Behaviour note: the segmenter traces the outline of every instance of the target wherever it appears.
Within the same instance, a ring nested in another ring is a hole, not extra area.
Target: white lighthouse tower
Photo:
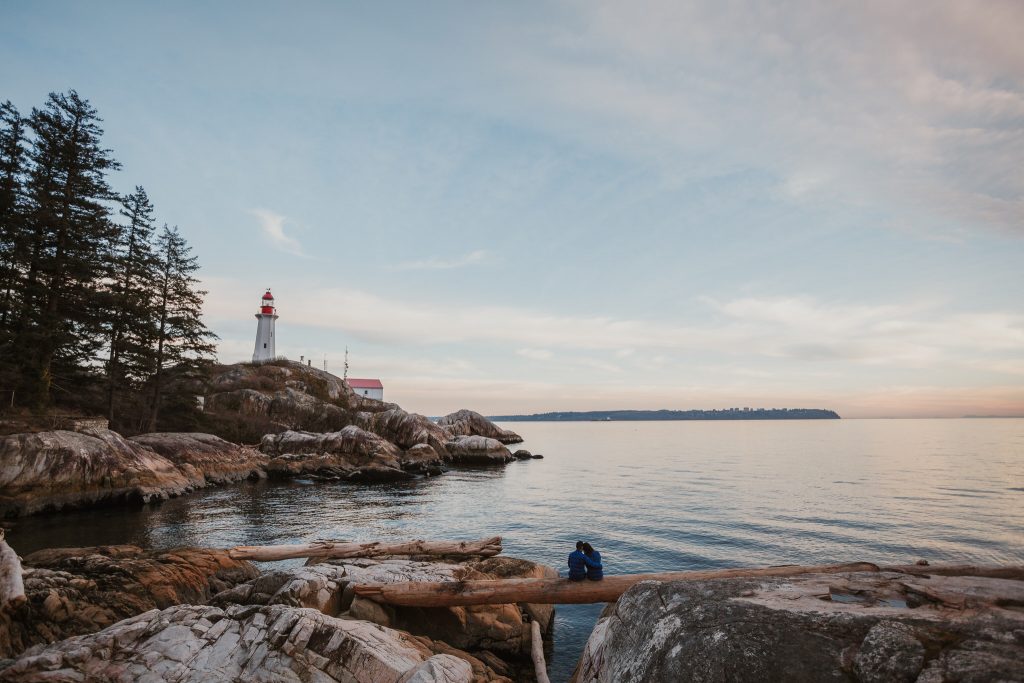
[[[276,358],[275,347],[275,322],[278,317],[274,304],[274,299],[269,287],[262,297],[260,310],[256,315],[258,322],[254,352],[252,362],[257,362],[273,360]]]

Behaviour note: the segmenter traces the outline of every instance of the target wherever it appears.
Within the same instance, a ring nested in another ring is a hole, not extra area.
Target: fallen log
[[[533,661],[535,669],[535,676],[537,683],[551,683],[547,673],[547,669],[543,649],[543,642],[539,624],[535,619],[531,623],[532,638],[531,643],[531,657]]]
[[[324,540],[305,544],[262,546],[239,546],[229,549],[228,553],[231,558],[255,561],[274,561],[299,558],[333,559],[388,556],[441,556],[464,557],[490,557],[501,553],[501,536],[473,541],[429,541],[417,540],[399,543],[371,542],[360,543]]]
[[[10,604],[15,605],[26,601],[20,559],[13,549],[6,543],[4,530],[0,529],[0,607]]]
[[[996,578],[1024,581],[1024,565],[985,566],[969,565],[938,565],[934,566],[926,565],[910,565],[884,566],[880,567],[881,571],[908,574],[925,577],[934,575],[939,576],[954,576]]]
[[[416,582],[354,585],[354,590],[357,595],[382,603],[403,606],[429,607],[513,603],[568,604],[614,602],[629,588],[642,581],[695,581],[726,578],[784,577],[804,574],[879,571],[879,566],[869,563],[854,563],[838,565],[810,566],[787,566],[763,568],[744,568],[621,575],[607,575],[600,581],[572,581],[562,578],[536,578],[456,581],[452,582]]]

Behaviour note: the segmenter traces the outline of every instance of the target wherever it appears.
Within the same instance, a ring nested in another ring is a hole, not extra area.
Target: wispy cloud
[[[546,361],[551,359],[555,356],[552,351],[546,349],[528,348],[521,348],[516,351],[516,354],[522,357],[534,360]]]
[[[402,271],[417,270],[442,270],[455,269],[480,264],[486,261],[489,253],[485,250],[476,250],[460,256],[445,258],[434,258],[401,263],[391,266],[392,270]]]
[[[285,226],[288,221],[286,217],[266,209],[258,208],[250,211],[259,221],[264,236],[277,248],[287,253],[297,256],[307,257],[297,239],[285,233]]]
[[[455,306],[387,297],[359,289],[302,287],[302,296],[282,310],[290,323],[341,331],[370,343],[402,344],[412,338],[423,344],[496,344],[525,359],[548,360],[558,349],[604,353],[610,360],[652,363],[655,359],[681,353],[700,353],[801,363],[818,362],[845,364],[848,372],[861,365],[907,368],[942,367],[948,364],[967,366],[983,353],[992,361],[1018,359],[1024,346],[1024,315],[1010,311],[947,312],[935,304],[910,303],[864,304],[821,300],[808,296],[739,298],[722,301],[703,296],[704,314],[685,321],[572,315],[508,306]],[[251,292],[220,281],[206,305],[211,317],[237,316],[247,310]]]
[[[936,0],[924,12],[914,4],[873,0],[853,4],[788,2],[769,8],[755,2],[644,0],[637,5],[610,2],[576,3],[577,20],[540,33],[533,51],[505,67],[523,83],[521,97],[545,103],[536,110],[560,112],[556,120],[539,120],[542,126],[572,120],[571,134],[629,155],[646,155],[670,173],[711,174],[730,168],[756,168],[777,177],[782,193],[797,202],[818,198],[885,209],[891,220],[931,226],[956,223],[971,231],[984,226],[1020,235],[1024,221],[1024,177],[1018,165],[1024,150],[1024,90],[1020,77],[1024,56],[1017,33],[1024,18],[1024,6],[1020,2]]]

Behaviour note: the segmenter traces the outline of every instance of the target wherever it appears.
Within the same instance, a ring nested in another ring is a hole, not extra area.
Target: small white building
[[[345,381],[354,392],[358,395],[367,398],[383,401],[383,385],[379,379],[369,379],[347,378]]]

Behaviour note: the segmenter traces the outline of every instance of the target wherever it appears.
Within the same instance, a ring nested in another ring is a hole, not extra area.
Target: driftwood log
[[[380,603],[403,606],[428,607],[513,603],[568,604],[614,602],[630,587],[642,581],[694,581],[727,578],[785,577],[804,574],[879,571],[879,566],[869,563],[853,563],[838,565],[810,566],[793,565],[765,568],[746,568],[621,575],[607,575],[600,581],[572,581],[562,578],[536,578],[458,581],[454,582],[412,582],[389,584],[366,584],[353,586],[356,594]]]
[[[299,558],[334,559],[388,556],[440,556],[463,557],[491,557],[502,552],[501,536],[471,541],[428,541],[418,540],[398,543],[372,542],[358,543],[327,540],[304,544],[264,546],[239,546],[229,549],[228,553],[231,558],[255,561],[274,561]]]
[[[531,643],[531,657],[533,661],[535,670],[536,683],[550,683],[547,671],[543,648],[543,641],[539,624],[535,619],[531,623],[532,638]]]
[[[13,549],[6,543],[4,530],[0,529],[0,607],[8,604],[17,605],[27,599],[25,594],[20,559]]]

